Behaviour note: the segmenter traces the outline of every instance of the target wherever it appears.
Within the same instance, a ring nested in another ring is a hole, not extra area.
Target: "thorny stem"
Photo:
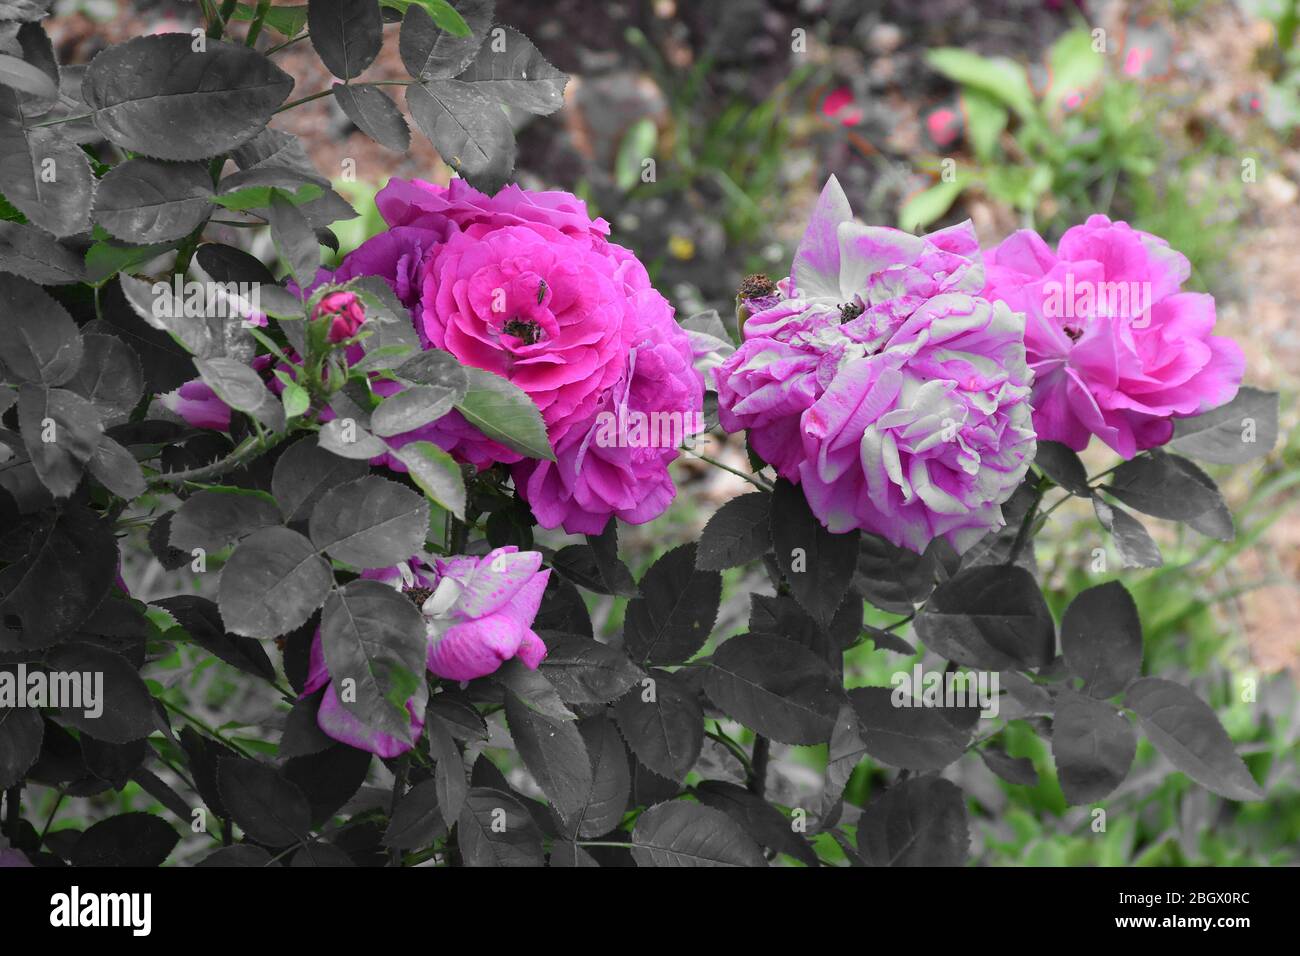
[[[187,470],[163,472],[151,479],[155,484],[180,485],[190,482],[202,482],[236,469],[256,457],[258,453],[267,451],[288,436],[288,432],[272,434],[264,437],[250,436],[244,439],[230,454],[211,464]]]

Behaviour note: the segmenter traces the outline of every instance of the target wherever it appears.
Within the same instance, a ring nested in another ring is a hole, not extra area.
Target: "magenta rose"
[[[599,534],[612,515],[634,525],[661,515],[673,498],[676,490],[667,470],[681,444],[702,431],[703,382],[694,365],[695,356],[690,341],[673,319],[671,308],[658,294],[646,289],[647,302],[638,310],[624,374],[614,386],[605,392],[594,416],[584,427],[570,430],[555,447],[556,462],[526,460],[512,467],[515,483],[543,527],[562,526],[568,533]]]
[[[747,429],[750,446],[788,480],[801,484],[812,512],[833,533],[862,529],[917,551],[942,536],[960,553],[1003,523],[1000,507],[1022,480],[1035,451],[1021,316],[978,295],[984,281],[978,246],[969,222],[919,238],[894,229],[856,224],[845,196],[833,177],[826,185],[795,258],[791,276],[777,284],[782,300],[744,322],[744,344],[715,370],[721,423],[730,430]]]
[[[455,681],[467,681],[493,673],[506,661],[517,657],[527,668],[536,670],[546,655],[546,646],[532,628],[551,571],[540,569],[543,555],[506,546],[481,557],[455,556],[444,558],[415,557],[395,567],[363,571],[362,577],[382,581],[403,592],[420,606],[428,637],[427,669],[437,677]],[[325,663],[319,628],[311,646],[308,677],[303,689],[303,697],[324,690],[317,716],[318,727],[333,739],[387,758],[407,752],[420,737],[425,721],[413,698],[407,705],[411,720],[408,736],[400,738],[370,728],[343,707]]]
[[[1094,214],[1082,225],[1066,230],[1055,253],[1033,230],[1020,230],[988,253],[988,282],[983,294],[1026,314],[1025,345],[1033,377],[1034,426],[1039,436],[1081,451],[1094,434],[1127,460],[1141,450],[1162,445],[1172,437],[1173,419],[1202,413],[1233,399],[1242,379],[1244,360],[1240,348],[1230,339],[1213,335],[1216,307],[1211,295],[1179,291],[1190,272],[1189,262],[1162,239]]]
[[[158,396],[161,404],[179,416],[192,427],[222,431],[228,431],[231,424],[231,410],[204,381],[196,378],[183,384],[178,389]]]
[[[673,319],[671,306],[651,286],[645,269],[632,253],[608,240],[608,223],[588,217],[584,202],[564,192],[533,192],[511,185],[490,197],[455,179],[447,187],[395,178],[375,197],[378,208],[391,228],[345,257],[338,270],[317,279],[341,282],[362,275],[381,275],[408,308],[424,347],[447,351],[464,364],[500,375],[522,389],[538,405],[558,462],[532,462],[479,434],[457,411],[424,428],[389,440],[394,446],[424,438],[482,469],[496,462],[515,466],[516,486],[544,526],[599,531],[612,514],[640,523],[661,514],[675,492],[666,467],[677,456],[676,447],[640,446],[635,433],[607,446],[596,443],[600,415],[669,414],[682,426],[697,426],[704,396],[700,375],[691,369],[691,341]]]

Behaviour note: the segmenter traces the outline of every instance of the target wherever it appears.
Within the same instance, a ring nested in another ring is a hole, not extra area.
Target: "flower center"
[[[862,315],[865,310],[863,306],[855,302],[845,304],[841,305],[840,322],[842,324],[852,321]]]
[[[522,319],[517,316],[507,321],[502,327],[503,333],[508,334],[520,339],[527,345],[534,345],[540,340],[541,330],[537,323],[531,320]]]
[[[1077,342],[1081,337],[1083,333],[1079,327],[1071,325],[1066,325],[1062,328],[1065,333],[1073,342]]]
[[[427,599],[434,593],[432,588],[419,586],[404,589],[403,593],[415,604],[417,608],[422,608]]]

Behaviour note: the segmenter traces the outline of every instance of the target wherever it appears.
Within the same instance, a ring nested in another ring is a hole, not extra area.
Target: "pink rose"
[[[1055,253],[1033,230],[1020,230],[988,253],[987,298],[1003,301],[1026,316],[1025,346],[1033,377],[1034,426],[1039,436],[1082,450],[1093,433],[1127,460],[1141,450],[1165,444],[1172,435],[1174,418],[1197,415],[1232,400],[1240,384],[1245,364],[1240,348],[1230,339],[1212,335],[1216,308],[1211,295],[1179,291],[1190,272],[1188,261],[1159,238],[1098,214],[1064,233]]]
[[[718,385],[720,422],[730,431],[746,429],[750,446],[785,478],[802,486],[812,513],[834,534],[861,528],[919,552],[935,537],[944,537],[960,553],[1003,522],[1000,507],[1024,476],[1036,448],[1028,403],[1030,374],[1025,362],[1022,317],[977,295],[984,282],[978,246],[969,222],[922,237],[854,222],[847,198],[833,177],[826,185],[794,259],[791,276],[777,284],[782,300],[744,322],[745,343],[713,372]]]
[[[702,430],[703,386],[689,338],[673,319],[670,306],[649,289],[644,307],[638,310],[637,331],[633,334],[625,374],[604,396],[596,414],[585,427],[571,430],[556,447],[556,462],[525,460],[511,469],[521,496],[529,502],[541,526],[563,526],[568,533],[600,534],[612,515],[634,525],[653,519],[667,508],[676,492],[667,467],[678,455],[678,446]]]
[[[182,384],[178,389],[158,396],[162,405],[179,416],[191,427],[227,431],[231,425],[231,410],[204,381],[197,378]]]

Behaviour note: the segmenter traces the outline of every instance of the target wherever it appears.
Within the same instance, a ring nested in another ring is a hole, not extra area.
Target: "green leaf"
[[[874,866],[962,866],[966,861],[970,841],[965,802],[961,791],[949,781],[933,776],[914,777],[894,785],[877,797],[864,809],[858,825],[857,846],[867,863]]]
[[[644,664],[681,664],[696,653],[708,639],[716,619],[721,597],[721,575],[714,571],[696,570],[696,544],[690,543],[669,551],[653,564],[639,583],[640,597],[631,601],[627,607],[624,636],[625,648],[630,657]]]
[[[938,771],[963,756],[971,735],[956,726],[940,707],[926,706],[921,698],[913,695],[921,688],[897,686],[893,689],[886,687],[864,687],[851,690],[848,694],[857,717],[864,750],[872,757],[891,766],[918,771]]]
[[[23,128],[21,107],[16,104],[20,95],[9,89],[0,89],[0,188],[7,200],[33,223],[57,237],[69,236],[86,231],[89,227],[91,210],[96,183],[87,154],[57,126]]]
[[[306,4],[294,5],[281,5],[277,4],[268,8],[265,14],[264,24],[287,38],[296,37],[307,25],[308,8]],[[257,4],[239,3],[236,8],[234,19],[240,21],[252,21],[257,15]]]
[[[389,567],[407,559],[423,549],[429,522],[429,505],[424,499],[399,483],[371,475],[339,485],[324,494],[313,509],[310,520],[310,537],[317,548],[327,551],[334,559],[361,569]]]
[[[801,488],[781,478],[776,484],[771,503],[771,538],[776,561],[795,598],[823,628],[828,625],[842,604],[854,572],[860,538],[858,531],[842,534],[831,534],[811,511]]]
[[[530,397],[511,382],[490,372],[474,368],[465,368],[468,384],[465,396],[456,406],[469,423],[490,438],[529,458],[555,461],[555,454],[551,447],[540,411]]]
[[[764,736],[785,743],[809,745],[826,742],[830,739],[837,714],[844,701],[840,680],[824,660],[803,646],[776,636],[743,634],[724,642],[712,656],[705,680],[705,689],[710,699],[725,713]]]
[[[1111,535],[1124,567],[1160,567],[1163,562],[1159,548],[1141,523],[1121,508],[1107,503],[1099,497],[1093,497],[1094,510],[1100,523]]]
[[[0,272],[21,276],[43,285],[66,285],[86,281],[86,268],[81,258],[74,252],[37,227],[16,222],[0,221]]]
[[[653,119],[649,117],[643,117],[630,126],[620,142],[615,161],[615,181],[619,189],[625,192],[631,189],[641,181],[644,160],[654,157],[658,140],[658,129]]]
[[[1052,616],[1032,574],[1021,566],[989,565],[968,568],[938,587],[915,622],[916,631],[927,648],[952,661],[972,667],[998,670],[1042,666],[1050,662],[1055,651],[1055,629]]]
[[[0,357],[11,374],[19,381],[51,385],[63,384],[76,375],[82,361],[83,342],[76,325],[64,307],[33,282],[13,275],[0,274],[0,322],[4,334],[0,334]]]
[[[437,26],[453,36],[462,38],[470,36],[471,28],[459,11],[446,0],[383,0],[383,4],[404,13],[408,13],[411,7],[416,6],[429,15]],[[486,7],[490,18],[492,3],[476,3],[472,0],[461,0],[460,7],[464,9],[467,17],[473,18],[473,13]]]
[[[189,552],[197,547],[214,554],[258,529],[279,525],[280,513],[275,503],[265,493],[236,488],[211,488],[197,491],[184,501],[171,517],[169,546]]]
[[[696,803],[673,801],[650,808],[638,818],[632,836],[632,854],[638,866],[703,866],[766,867],[767,862],[760,848],[744,830],[721,811]]]
[[[563,92],[569,78],[545,59],[527,37],[510,27],[501,27],[499,36],[494,30],[493,42],[485,46],[465,71],[458,76],[458,81],[473,83],[476,89],[509,106],[539,115],[548,115],[563,106]]]
[[[309,0],[307,20],[311,43],[327,68],[336,76],[344,80],[356,77],[372,63],[381,49],[383,36],[383,24],[379,6],[374,0]]]
[[[140,401],[144,388],[143,374],[140,360],[131,347],[114,335],[91,332],[82,335],[83,356],[77,373],[64,384],[66,388],[79,394],[95,405],[109,419],[127,416]]]
[[[413,850],[430,845],[445,834],[447,829],[439,806],[436,781],[430,778],[411,788],[398,802],[383,836],[383,846],[404,850]]]
[[[960,194],[965,184],[964,177],[959,176],[950,181],[942,181],[913,195],[905,201],[899,212],[899,228],[913,233],[926,228],[946,214]]]
[[[1110,697],[1120,692],[1140,674],[1143,653],[1141,622],[1133,598],[1121,583],[1113,581],[1081,591],[1065,610],[1061,624],[1061,649],[1070,672],[1083,680],[1085,691],[1095,697]]]
[[[205,53],[193,52],[193,37],[188,33],[145,35],[111,47],[98,54],[90,64],[83,81],[82,94],[88,106],[95,111],[94,123],[111,142],[126,150],[162,159],[185,160],[205,159],[234,149],[257,135],[293,89],[294,79],[263,55],[240,44],[208,39]]]
[[[1007,107],[990,95],[978,89],[968,88],[962,90],[960,100],[965,126],[965,131],[977,158],[984,163],[992,161],[998,152],[998,143],[1009,121],[1009,113]]]
[[[269,527],[256,532],[241,542],[222,569],[218,603],[226,630],[239,635],[264,638],[280,636],[302,625],[324,601],[334,581],[330,566],[308,539],[296,532],[282,527]]]
[[[1136,733],[1127,716],[1108,703],[1084,696],[1066,688],[1060,691],[1052,724],[1052,749],[1062,790],[1069,805],[1089,804],[1103,799],[1115,790],[1127,775],[1136,752]]]
[[[101,180],[95,199],[94,220],[117,239],[137,244],[170,242],[184,237],[205,222],[211,211],[212,182],[206,169],[200,163],[170,163],[138,157],[116,166]]]
[[[411,737],[411,719],[407,707],[408,700],[415,697],[416,713],[423,713],[428,691],[424,676],[427,641],[424,619],[412,601],[388,585],[369,579],[356,579],[342,589],[329,592],[321,619],[322,648],[326,665],[344,708],[368,727],[406,741]],[[343,683],[349,680],[354,681],[355,702]]]
[[[415,78],[451,78],[463,72],[480,48],[493,16],[494,0],[462,0],[461,7],[464,18],[455,30],[448,30],[447,25],[436,21],[424,6],[412,3],[406,6],[399,42],[399,53],[408,73]]]
[[[1079,29],[1065,32],[1054,42],[1047,55],[1050,84],[1044,100],[1049,109],[1059,109],[1066,98],[1073,94],[1086,92],[1103,74],[1105,55],[1094,50],[1092,36],[1089,31]]]
[[[1194,780],[1213,792],[1228,799],[1242,801],[1263,799],[1264,794],[1235,750],[1231,740],[1211,708],[1189,689],[1170,681],[1157,678],[1143,678],[1128,688],[1124,703],[1136,713],[1142,730],[1163,756]]]
[[[925,60],[934,69],[954,82],[979,90],[995,98],[1008,106],[1023,118],[1030,118],[1035,112],[1035,102],[1024,67],[1009,59],[1001,57],[984,57],[962,48],[937,48],[926,51]]]
[[[764,491],[736,497],[722,506],[705,525],[698,546],[697,566],[702,570],[721,570],[746,564],[761,557],[771,549],[771,510],[772,496]]]
[[[703,744],[703,710],[697,695],[680,677],[658,669],[652,671],[614,704],[614,713],[620,732],[641,764],[658,775],[677,783],[682,782],[699,757]]]
[[[337,84],[333,86],[333,98],[352,122],[365,134],[379,144],[398,153],[406,153],[410,144],[410,131],[403,116],[389,96],[376,86]]]
[[[514,168],[516,147],[512,125],[502,106],[473,85],[454,79],[431,79],[405,87],[407,107],[418,128],[430,141],[448,165],[478,189],[493,194],[506,182]]]
[[[449,454],[432,442],[424,441],[408,442],[399,449],[390,449],[389,453],[405,465],[411,477],[431,501],[463,520],[466,501],[466,493],[463,474],[460,467]]]
[[[320,247],[315,232],[303,214],[280,189],[273,189],[271,197],[269,218],[272,238],[280,258],[300,287],[307,287],[313,282],[320,263]]]
[[[1193,458],[1218,464],[1239,464],[1268,454],[1277,443],[1279,398],[1277,393],[1243,386],[1231,402],[1195,417],[1175,419],[1174,434],[1167,448]]]

